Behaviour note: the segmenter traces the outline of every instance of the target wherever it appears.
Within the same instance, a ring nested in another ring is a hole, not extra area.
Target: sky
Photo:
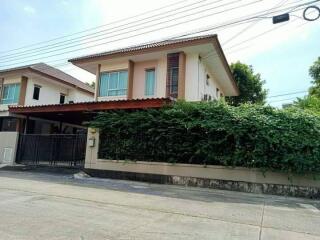
[[[274,25],[270,17],[292,10],[294,6],[312,1],[312,0],[158,0],[138,0],[134,1],[122,0],[57,0],[53,1],[33,0],[1,0],[0,29],[1,34],[0,43],[0,69],[8,68],[40,62],[44,62],[56,67],[85,82],[92,82],[95,76],[72,65],[66,61],[71,58],[141,43],[175,37],[200,30],[211,28],[212,30],[200,34],[217,33],[229,63],[239,61],[251,65],[256,73],[260,73],[269,92],[267,101],[270,105],[279,107],[283,104],[292,102],[296,97],[303,97],[310,86],[311,79],[308,74],[308,69],[320,54],[320,19],[313,22],[308,22],[302,19],[302,12],[305,7],[298,7],[290,15],[290,21]],[[226,23],[249,17],[258,13],[265,13],[259,18],[253,19],[249,22],[226,27]],[[307,15],[313,16],[317,13],[310,10]],[[277,95],[290,94],[282,97]]]

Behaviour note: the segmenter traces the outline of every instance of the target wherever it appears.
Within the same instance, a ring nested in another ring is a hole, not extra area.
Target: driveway
[[[75,179],[72,171],[56,171],[50,172],[39,170],[16,171],[0,169],[0,210],[1,218],[0,229],[1,239],[80,239],[140,239],[195,239],[200,240],[211,239],[241,239],[246,240],[271,239],[310,240],[320,239],[320,202],[311,200],[252,194],[195,188],[150,184],[126,181],[90,178]]]

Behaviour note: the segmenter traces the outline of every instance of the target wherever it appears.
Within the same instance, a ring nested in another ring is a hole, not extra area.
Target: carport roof
[[[34,117],[43,119],[56,121],[60,121],[68,123],[81,125],[83,122],[91,120],[96,114],[98,112],[110,110],[132,110],[152,108],[160,108],[173,102],[170,98],[151,98],[147,99],[118,100],[107,101],[87,102],[74,103],[62,104],[42,105],[34,106],[21,106],[13,105],[9,106],[9,113],[22,115],[30,117]]]

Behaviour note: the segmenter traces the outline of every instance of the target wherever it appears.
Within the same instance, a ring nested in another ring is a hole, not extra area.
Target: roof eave
[[[26,72],[28,71],[54,80],[61,83],[65,84],[82,91],[92,95],[94,95],[94,90],[90,91],[86,89],[80,87],[71,83],[69,83],[63,80],[35,69],[29,66],[25,67],[13,69],[10,69],[2,71],[0,71],[0,76],[13,73],[17,73],[22,72],[20,73]]]
[[[239,89],[232,72],[231,70],[228,62],[222,48],[217,36],[216,36],[214,40],[214,44],[215,46],[221,61],[222,61],[225,71],[226,71],[229,78],[233,86],[236,93],[235,97],[236,95],[237,97],[240,93]]]
[[[31,71],[37,74],[45,77],[50,78],[54,80],[63,84],[68,85],[72,87],[82,91],[88,93],[92,95],[94,95],[94,90],[92,91],[90,91],[86,89],[82,88],[77,85],[70,83],[58,78],[51,75],[47,74],[35,69],[31,68],[30,69]]]
[[[78,64],[85,63],[94,62],[100,60],[105,60],[117,57],[123,57],[135,55],[137,54],[148,53],[152,52],[165,50],[173,48],[177,48],[196,45],[205,43],[209,43],[216,38],[218,37],[215,33],[214,35],[213,35],[209,37],[181,42],[164,45],[157,46],[148,48],[137,49],[135,50],[130,50],[122,52],[117,52],[109,54],[103,55],[103,53],[95,55],[91,55],[78,58],[71,59],[67,60],[73,64],[78,66]]]

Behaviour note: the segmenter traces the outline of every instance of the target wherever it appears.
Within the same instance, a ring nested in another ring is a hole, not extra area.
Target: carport
[[[9,113],[14,116],[22,117],[25,119],[24,132],[19,134],[19,138],[16,157],[16,162],[21,164],[32,165],[83,167],[84,163],[87,136],[86,131],[79,132],[75,134],[63,134],[62,129],[62,124],[71,124],[75,126],[81,126],[86,128],[86,124],[95,117],[97,113],[105,111],[119,110],[121,109],[131,111],[152,108],[159,108],[172,102],[172,100],[165,98],[151,98],[149,99],[117,100],[110,101],[88,102],[50,105],[30,106],[9,106]],[[35,134],[30,131],[30,118],[59,122],[59,128],[60,130],[58,134]]]

